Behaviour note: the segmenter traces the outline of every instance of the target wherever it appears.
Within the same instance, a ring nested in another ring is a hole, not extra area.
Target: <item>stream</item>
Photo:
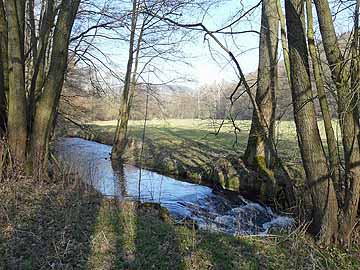
[[[194,220],[200,229],[226,233],[236,235],[266,235],[271,228],[281,229],[291,227],[294,223],[294,218],[278,215],[268,207],[247,200],[239,195],[234,198],[230,198],[213,190],[209,187],[178,180],[145,169],[141,169],[140,193],[139,197],[139,177],[140,171],[138,167],[126,164],[113,167],[110,158],[111,146],[78,138],[61,138],[56,141],[54,146],[56,155],[61,162],[66,164],[72,172],[76,172],[84,180],[104,195],[121,199],[128,199],[159,203],[168,209],[171,216],[178,222],[185,220]]]

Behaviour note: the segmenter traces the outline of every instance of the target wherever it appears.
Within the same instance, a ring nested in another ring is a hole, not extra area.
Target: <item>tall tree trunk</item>
[[[353,38],[351,46],[351,52],[352,58],[351,65],[351,87],[357,94],[357,98],[359,98],[360,92],[360,43],[359,26],[360,0],[357,0],[355,8],[354,17],[354,23]],[[358,105],[357,108],[359,112],[360,105],[358,101]]]
[[[10,150],[12,155],[17,161],[22,163],[25,162],[26,156],[27,129],[26,108],[26,98],[24,72],[24,19],[25,15],[24,8],[25,1],[19,0],[8,0],[6,3],[6,11],[8,27],[8,37],[9,85],[9,89],[8,104],[9,108],[8,113],[8,135]]]
[[[256,100],[258,107],[264,117],[259,120],[255,107],[253,113],[252,122],[247,147],[245,154],[245,159],[248,164],[257,167],[262,171],[267,171],[271,166],[271,157],[269,147],[266,141],[265,137],[273,138],[273,134],[275,118],[275,93],[277,85],[277,60],[278,38],[278,31],[279,19],[277,15],[277,0],[264,0],[262,4],[262,14],[260,35],[259,56],[258,79],[257,83]]]
[[[45,75],[46,52],[49,46],[49,39],[51,30],[54,23],[55,14],[54,5],[54,0],[47,0],[44,9],[44,13],[42,17],[39,29],[40,29],[38,46],[36,56],[34,63],[33,71],[29,93],[28,101],[29,111],[29,129],[31,130],[33,118],[34,113],[36,105],[36,100],[40,93],[44,85]]]
[[[290,65],[291,67],[291,87],[295,121],[298,137],[298,141],[301,152],[302,159],[306,175],[306,183],[311,195],[313,207],[313,229],[315,234],[325,243],[336,241],[337,237],[338,225],[337,215],[338,207],[335,193],[333,183],[328,170],[326,158],[320,136],[316,118],[311,87],[307,48],[305,36],[304,23],[304,0],[286,0],[285,5],[287,24]]]
[[[137,0],[133,0],[132,11],[129,49],[127,68],[125,76],[125,81],[120,105],[119,116],[117,127],[115,133],[112,151],[112,159],[120,159],[124,153],[127,143],[127,132],[128,124],[130,109],[129,98],[130,100],[131,83],[133,66],[134,58],[135,35],[137,23],[137,16],[138,18],[137,9]]]
[[[7,116],[7,103],[6,96],[8,92],[8,53],[7,44],[8,40],[7,33],[7,25],[4,6],[2,0],[0,0],[0,139],[4,135],[6,130]]]
[[[59,100],[64,80],[64,76],[66,72],[69,41],[70,36],[75,17],[79,6],[80,0],[63,0],[61,4],[55,29],[54,34],[52,51],[49,70],[44,86],[42,95],[36,107],[31,137],[31,158],[32,168],[38,170],[33,172],[36,173],[45,173],[48,155],[48,145]]]
[[[280,23],[281,35],[281,41],[283,53],[284,61],[285,68],[288,81],[289,85],[291,80],[290,75],[290,67],[289,52],[287,42],[286,25],[285,16],[284,16],[280,1],[281,0],[277,0],[277,9]]]
[[[139,76],[137,72],[138,68],[139,61],[140,59],[140,55],[142,40],[145,28],[145,20],[142,25],[140,30],[139,35],[137,42],[135,57],[134,69],[133,70],[131,82],[131,86],[130,93],[128,101],[129,114],[130,113],[130,109],[132,105],[133,99],[135,95],[138,78]]]
[[[325,92],[325,88],[320,66],[318,59],[318,53],[314,38],[313,25],[312,4],[311,0],[306,0],[307,28],[307,35],[309,50],[312,62],[312,66],[316,87],[320,106],[322,113],[324,124],[328,147],[329,161],[331,175],[334,183],[339,185],[340,173],[340,165],[337,146],[333,128],[331,120],[332,120],[331,113],[329,107],[327,98]]]
[[[358,113],[357,106],[357,96],[349,83],[350,76],[349,68],[344,65],[344,60],[339,48],[329,5],[328,0],[314,0],[316,8],[323,42],[326,56],[332,73],[332,78],[336,85],[337,91],[339,120],[341,128],[344,151],[345,169],[345,198],[343,208],[343,214],[340,219],[340,241],[345,245],[349,244],[351,239],[351,234],[356,220],[356,216],[359,202],[360,186],[360,152],[358,139],[360,138]]]

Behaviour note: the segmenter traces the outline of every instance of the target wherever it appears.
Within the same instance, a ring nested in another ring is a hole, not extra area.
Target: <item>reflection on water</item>
[[[293,219],[276,215],[268,208],[245,200],[239,196],[238,201],[229,200],[222,196],[214,194],[211,188],[173,179],[148,170],[141,170],[140,195],[139,197],[139,168],[131,165],[127,165],[111,162],[110,158],[111,146],[76,138],[61,138],[55,144],[55,150],[59,158],[86,181],[91,184],[104,195],[124,199],[140,199],[147,202],[157,202],[168,209],[171,215],[178,221],[186,218],[190,218],[196,221],[200,228],[236,234],[262,234],[267,233],[268,229],[274,226],[281,227],[287,227],[293,223]]]

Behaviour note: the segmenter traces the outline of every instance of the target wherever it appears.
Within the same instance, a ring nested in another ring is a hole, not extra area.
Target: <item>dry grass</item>
[[[359,250],[345,251],[333,247],[319,248],[304,232],[301,228],[288,235],[265,237],[235,237],[222,234],[199,231],[174,224],[171,219],[164,218],[159,213],[158,208],[144,208],[133,202],[105,199],[90,187],[83,184],[72,175],[61,173],[55,174],[52,179],[43,180],[20,176],[16,171],[0,180],[0,269],[190,269],[343,269],[360,269]]]

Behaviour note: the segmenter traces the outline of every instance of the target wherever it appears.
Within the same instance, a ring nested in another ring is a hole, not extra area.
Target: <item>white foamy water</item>
[[[208,187],[178,180],[147,170],[141,170],[141,180],[139,184],[139,168],[131,165],[121,164],[114,165],[109,158],[111,150],[110,146],[78,138],[61,138],[55,144],[55,150],[58,157],[74,171],[78,173],[83,180],[91,184],[104,195],[124,199],[140,200],[144,202],[156,202],[167,208],[174,219],[180,222],[186,219],[194,220],[200,229],[239,235],[257,234],[262,235],[267,234],[271,228],[283,229],[291,227],[294,223],[293,218],[274,214],[271,208],[246,200],[239,195],[237,199],[229,199],[224,196],[214,193],[212,189]]]

